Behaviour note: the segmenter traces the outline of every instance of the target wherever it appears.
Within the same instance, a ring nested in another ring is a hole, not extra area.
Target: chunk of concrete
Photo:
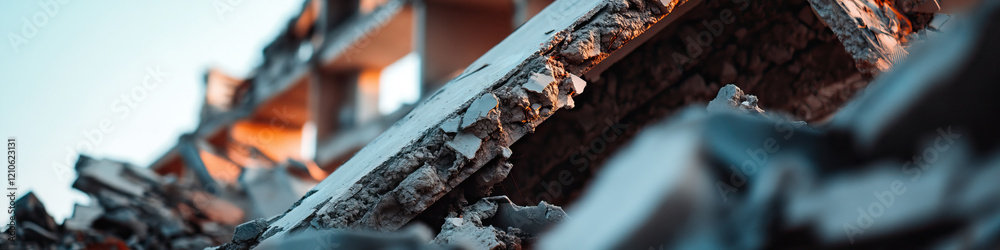
[[[720,89],[715,99],[714,99],[708,103],[707,110],[711,112],[718,112],[735,111],[754,114],[763,115],[764,111],[757,106],[757,97],[753,95],[747,95],[738,87],[732,84],[728,84]]]
[[[523,89],[539,94],[544,93],[544,91],[551,83],[556,80],[551,75],[538,73],[537,73],[533,73],[528,81],[522,85]]]
[[[559,207],[542,202],[537,206],[523,207],[512,204],[508,198],[504,196],[487,197],[469,206],[462,208],[458,216],[446,218],[441,230],[432,243],[437,244],[453,244],[462,245],[476,249],[519,249],[523,244],[534,240],[544,229],[567,218],[565,212]]]
[[[237,226],[233,235],[233,241],[238,242],[244,242],[252,240],[259,236],[267,227],[267,222],[263,219],[260,218],[247,222]]]
[[[911,32],[909,22],[905,16],[899,14],[889,2],[872,0],[809,0],[813,8],[818,15],[832,30],[843,43],[845,48],[856,60],[858,69],[863,72],[874,73],[887,71],[900,62],[909,54],[904,47],[906,36]]]
[[[453,134],[458,132],[459,131],[459,127],[462,120],[461,118],[456,116],[457,117],[452,117],[444,121],[439,127],[442,131],[449,134]]]
[[[573,88],[573,92],[576,94],[582,94],[587,85],[587,82],[580,77],[574,74],[570,74],[571,79]]]
[[[482,141],[483,140],[472,134],[462,132],[455,135],[454,139],[446,143],[447,146],[452,149],[461,154],[461,156],[467,159],[471,159],[474,158],[481,145]]]
[[[497,96],[491,93],[488,93],[481,96],[473,102],[463,115],[461,127],[463,131],[473,134],[480,138],[484,138],[490,133],[499,128],[500,124],[499,118],[500,112],[498,108],[499,102]]]
[[[463,116],[462,127],[464,129],[469,127],[478,121],[489,118],[491,112],[495,112],[495,110],[499,104],[499,101],[495,95],[491,93],[486,94],[481,96],[473,102]]]

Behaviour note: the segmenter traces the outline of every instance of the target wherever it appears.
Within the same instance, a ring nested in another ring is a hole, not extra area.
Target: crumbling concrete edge
[[[545,32],[546,41],[534,52],[501,75],[493,74],[483,80],[483,59],[502,52],[492,51],[470,66],[468,70],[433,96],[391,129],[365,148],[393,148],[384,144],[402,144],[397,152],[378,152],[393,155],[373,166],[359,166],[360,171],[337,171],[284,214],[274,219],[254,242],[260,242],[269,237],[281,236],[293,231],[335,228],[348,228],[387,231],[398,229],[498,155],[509,156],[509,146],[536,127],[558,110],[575,106],[571,97],[583,92],[586,83],[578,77],[659,21],[685,0],[611,0],[598,2],[561,0],[551,5],[531,21],[545,24],[551,18],[568,15],[567,10],[580,11],[575,20],[559,30],[530,30],[521,32]],[[454,98],[446,94],[465,87],[461,81],[486,80],[493,78],[492,82],[452,112],[440,109],[452,108],[432,106],[448,102],[439,99]],[[396,137],[407,138],[402,133],[414,133],[406,126],[418,126],[423,116],[434,117],[436,126],[416,129],[422,133],[418,139],[391,141]],[[518,43],[517,32],[493,49],[504,48],[504,43]],[[443,116],[423,113],[434,108],[447,113]],[[363,164],[371,159],[352,159],[342,169],[354,163]],[[506,61],[512,58],[495,58]],[[345,180],[351,183],[336,183]]]
[[[867,74],[874,74],[890,70],[893,66],[901,62],[909,54],[904,47],[907,33],[911,30],[910,23],[889,5],[883,5],[867,0],[807,0],[819,18],[831,28],[848,52],[855,60],[860,71]]]

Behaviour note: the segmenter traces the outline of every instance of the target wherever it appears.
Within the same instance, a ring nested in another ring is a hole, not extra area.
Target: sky
[[[70,187],[77,174],[71,170],[79,152],[93,157],[125,161],[145,168],[167,151],[176,141],[180,134],[194,130],[204,95],[203,75],[209,67],[216,67],[234,76],[245,77],[262,60],[261,51],[299,10],[302,1],[217,0],[116,1],[41,0],[37,1],[6,1],[0,4],[0,33],[4,38],[0,43],[0,93],[3,106],[0,110],[0,137],[17,137],[17,195],[21,196],[30,191],[36,193],[58,223],[71,215],[74,203],[91,204],[85,194]]]

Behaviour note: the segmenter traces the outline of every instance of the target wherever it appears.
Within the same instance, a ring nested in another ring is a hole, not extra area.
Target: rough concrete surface
[[[558,110],[572,106],[571,97],[582,91],[582,81],[574,81],[570,74],[580,75],[635,36],[641,33],[683,1],[652,2],[644,1],[557,1],[519,29],[507,39],[470,66],[475,71],[465,72],[414,110],[316,187],[317,192],[300,200],[299,204],[277,218],[260,237],[265,238],[305,229],[360,228],[379,230],[393,230],[400,227],[498,155],[503,155],[508,146],[526,134],[533,132],[535,127]],[[487,112],[485,117],[495,110],[499,115],[500,127],[466,130],[477,125],[467,126],[454,136],[438,128],[444,122],[462,116],[463,125],[467,125],[465,115],[474,114],[476,121],[483,121],[479,106],[472,112],[468,112],[475,101],[469,97],[479,98],[485,95],[495,95],[499,106]],[[566,58],[578,48],[590,46],[581,44],[592,40],[595,35],[614,38],[607,44],[602,43],[600,53],[583,58]],[[527,92],[521,87],[535,74],[549,75],[554,79],[541,93]],[[537,50],[524,53],[524,48],[542,44]],[[476,134],[475,139],[462,135],[469,132]]]

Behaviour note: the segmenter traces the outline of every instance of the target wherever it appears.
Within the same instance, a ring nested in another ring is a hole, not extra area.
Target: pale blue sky
[[[180,134],[194,130],[204,91],[202,76],[207,68],[215,66],[237,76],[245,76],[261,59],[261,50],[301,7],[301,1],[216,0],[126,1],[66,1],[30,39],[23,33],[24,19],[42,21],[49,15],[39,3],[60,3],[55,0],[37,1],[6,1],[0,5],[0,31],[4,38],[0,44],[0,92],[3,106],[0,110],[0,137],[16,136],[19,141],[19,196],[32,189],[39,196],[58,222],[69,216],[74,202],[90,204],[85,194],[70,188],[76,173],[61,174],[52,164],[66,164],[67,149],[88,141],[83,131],[99,131],[102,121],[113,127],[87,155],[125,161],[145,167],[173,145]],[[144,88],[143,79],[158,67],[163,77],[158,84],[154,76]],[[120,100],[122,95],[141,97],[131,108]],[[15,53],[11,38],[23,36],[28,42],[18,45]],[[229,11],[216,12],[217,6]]]

